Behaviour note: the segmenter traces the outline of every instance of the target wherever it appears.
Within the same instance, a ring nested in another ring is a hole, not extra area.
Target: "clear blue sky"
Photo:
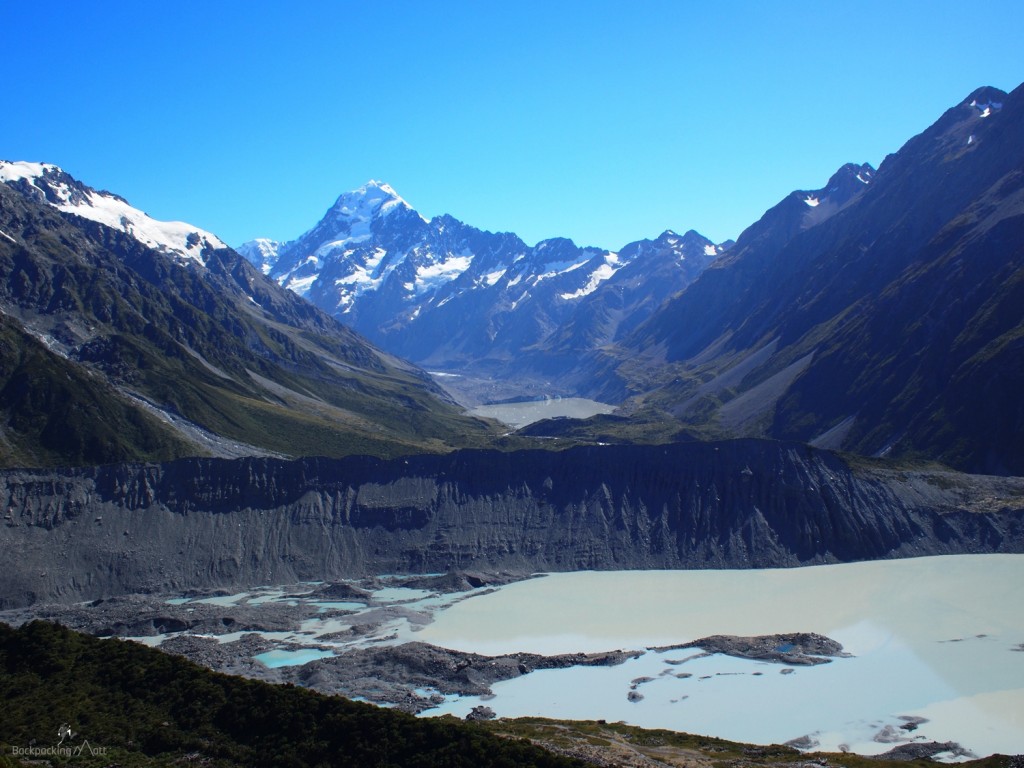
[[[716,241],[732,238],[792,189],[820,187],[844,161],[877,163],[979,85],[1011,89],[1024,81],[1024,2],[870,0],[595,2],[403,2],[138,1],[9,0],[0,4],[4,64],[0,159],[54,162],[89,185],[114,191],[157,218],[188,220],[235,244],[259,235],[289,240],[313,225],[339,194],[374,178],[386,181],[425,216],[447,213],[482,229],[516,232],[530,244],[553,235],[613,249],[667,229],[696,229]]]

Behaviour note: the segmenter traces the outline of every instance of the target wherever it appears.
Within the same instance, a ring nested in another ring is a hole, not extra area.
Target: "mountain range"
[[[715,433],[792,439],[868,455],[937,459],[966,471],[1024,474],[1024,202],[1024,86],[1008,94],[993,88],[980,88],[889,157],[869,176],[867,168],[846,167],[833,177],[824,193],[790,195],[742,234],[733,248],[613,349],[603,349],[582,364],[591,393],[617,399],[632,396],[631,407],[657,421],[668,418]]]
[[[115,195],[89,188],[53,165],[2,162],[0,168],[0,455],[6,464],[98,463],[190,455],[291,455],[365,453],[384,455],[442,449],[488,437],[491,429],[481,421],[469,418],[422,371],[373,347],[360,336],[265,277],[213,235],[181,222],[157,222]]]
[[[0,606],[27,618],[55,600],[86,614],[114,596],[142,593],[162,604],[166,595],[382,574],[515,570],[777,567],[935,554],[1024,551],[1024,90],[980,88],[878,165],[844,164],[821,189],[795,190],[730,243],[670,231],[611,251],[553,238],[528,247],[516,234],[483,232],[446,215],[426,220],[381,181],[341,196],[316,226],[288,243],[257,239],[234,250],[215,235],[184,222],[158,222],[113,193],[91,188],[52,164],[0,162],[0,549],[16,554],[0,573]],[[65,727],[83,717],[123,756],[142,748],[148,765],[182,757],[214,764],[311,763],[344,754],[430,763],[565,763],[512,742],[507,756],[474,731],[403,720],[289,688],[257,688],[223,677],[198,679],[196,671],[119,642],[107,648],[31,622],[16,633],[0,626],[0,681],[15,704],[0,712],[0,724],[28,745],[56,731],[38,717],[44,703]],[[613,415],[540,421],[516,432],[467,414],[460,403],[537,395],[582,395],[618,405]],[[307,725],[295,730],[301,699],[310,707],[307,718],[355,718],[344,733],[371,734],[346,753],[333,721],[315,745]],[[214,645],[243,626],[221,619]],[[139,665],[154,669],[158,685],[139,685]],[[24,685],[33,663],[47,685]],[[261,707],[233,706],[235,695],[250,695]],[[635,741],[664,745],[662,732]],[[101,692],[88,677],[114,681]]]
[[[520,431],[523,440],[558,437],[570,442],[650,442],[733,437],[786,439],[873,456],[939,460],[966,471],[1024,475],[1024,319],[1024,92],[977,89],[874,169],[868,164],[844,164],[821,189],[795,190],[731,242],[715,244],[694,231],[633,242],[614,252],[553,238],[529,247],[515,234],[484,232],[447,215],[426,220],[385,183],[375,181],[340,196],[316,225],[288,243],[258,238],[232,250],[213,234],[181,222],[157,222],[112,193],[90,189],[56,165],[0,162],[0,408],[5,417],[0,443],[7,464],[83,463],[190,455],[406,453],[492,443],[496,425],[467,417],[448,392],[464,403],[557,395],[582,395],[621,406],[614,415],[539,423]],[[421,367],[444,374],[445,391]]]
[[[313,228],[288,243],[259,239],[245,243],[237,249],[263,272],[391,352],[431,369],[501,381],[516,392],[567,393],[565,386],[545,391],[551,377],[580,355],[615,340],[646,318],[672,291],[682,289],[729,245],[717,245],[693,231],[680,235],[668,230],[655,239],[634,242],[616,252],[577,245],[565,238],[547,239],[530,248],[516,234],[484,232],[445,214],[426,221],[388,185],[374,181],[341,196]]]
[[[968,471],[1024,474],[1024,359],[1022,344],[1024,209],[1021,192],[1024,157],[1024,95],[986,87],[977,90],[883,162],[877,171],[868,164],[845,164],[819,189],[793,191],[742,233],[736,243],[714,244],[693,231],[629,244],[616,252],[576,246],[568,240],[545,240],[530,249],[516,235],[481,232],[447,215],[426,221],[385,184],[374,182],[341,197],[314,228],[286,244],[257,239],[239,250],[274,278],[389,350],[434,370],[507,383],[521,394],[582,395],[617,404],[631,420],[627,430],[617,417],[595,417],[589,425],[560,423],[530,427],[532,435],[614,440],[752,436],[791,439],[870,455],[938,459]]]

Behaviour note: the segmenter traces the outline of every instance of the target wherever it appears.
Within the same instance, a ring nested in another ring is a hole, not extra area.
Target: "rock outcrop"
[[[0,609],[46,601],[79,601],[126,593],[290,583],[386,573],[436,573],[456,569],[517,571],[782,566],[949,553],[1024,551],[1024,479],[969,476],[942,470],[911,470],[864,462],[855,466],[836,454],[788,443],[742,440],[657,446],[590,446],[560,451],[469,451],[393,459],[187,459],[161,464],[127,464],[64,470],[10,470],[0,473],[0,547],[6,554],[0,577]]]
[[[719,654],[774,663],[808,666],[829,663],[832,657],[849,656],[838,641],[816,633],[801,632],[784,634],[773,634],[749,637],[729,635],[715,635],[676,645],[647,649],[662,653],[667,651],[697,648],[704,652],[682,660],[666,660],[669,664],[678,665],[692,659]]]

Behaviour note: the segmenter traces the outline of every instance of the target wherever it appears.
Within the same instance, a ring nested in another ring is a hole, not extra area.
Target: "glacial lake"
[[[490,654],[523,651],[548,654],[619,649],[644,649],[687,642],[716,634],[751,635],[814,631],[839,641],[851,656],[816,666],[788,666],[719,655],[696,658],[697,650],[647,651],[639,658],[616,667],[545,670],[493,685],[494,698],[454,697],[424,714],[464,715],[481,703],[505,717],[534,715],[570,719],[602,719],[765,744],[804,738],[817,749],[877,755],[907,741],[955,741],[978,756],[1024,752],[1024,555],[969,555],[767,570],[582,572],[554,574],[501,587],[498,591],[459,602],[436,614],[434,622],[415,632],[416,639],[455,649]],[[641,700],[626,699],[633,685]]]
[[[468,411],[470,415],[496,419],[516,429],[544,419],[562,417],[584,419],[594,415],[612,413],[617,406],[583,398],[572,397],[570,398],[551,398],[543,400],[509,403],[483,405],[477,406]]]

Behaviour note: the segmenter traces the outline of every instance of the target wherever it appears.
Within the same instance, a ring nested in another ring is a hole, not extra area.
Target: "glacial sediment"
[[[386,460],[363,457],[340,459],[190,459],[160,464],[127,464],[64,470],[6,470],[0,474],[0,546],[7,555],[0,577],[0,609],[53,601],[76,602],[119,595],[340,579],[383,573],[518,572],[579,570],[778,567],[924,555],[1024,551],[1024,479],[969,476],[942,470],[913,470],[866,462],[854,464],[835,454],[799,444],[754,440],[650,446],[591,446],[558,451],[469,451]]]

